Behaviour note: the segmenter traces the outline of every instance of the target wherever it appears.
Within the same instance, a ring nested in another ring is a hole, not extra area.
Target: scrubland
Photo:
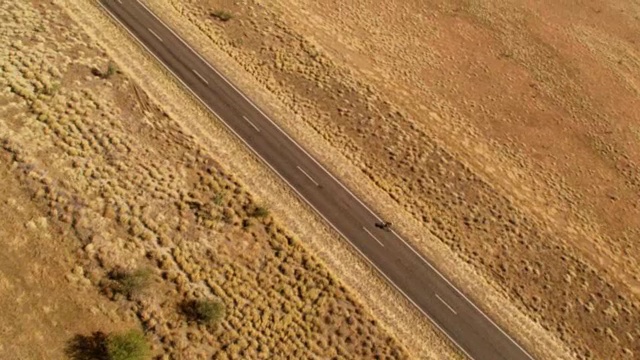
[[[407,351],[381,326],[368,308],[295,236],[222,165],[234,159],[221,158],[202,145],[107,56],[106,51],[69,18],[57,2],[3,2],[0,9],[0,171],[2,190],[0,227],[2,251],[0,290],[1,358],[63,358],[66,344],[75,334],[141,328],[157,358],[205,359],[292,358],[408,358]],[[214,323],[193,322],[181,309],[195,300],[221,303],[223,316],[207,315]],[[116,274],[140,274],[127,278]]]
[[[539,347],[543,337],[579,358],[635,358],[640,353],[638,240],[640,232],[639,187],[640,136],[638,131],[640,58],[638,43],[640,9],[635,4],[621,1],[583,4],[562,2],[424,1],[243,1],[168,0],[149,3],[202,49],[214,48],[226,56],[232,68],[241,68],[244,74],[235,76],[250,85],[257,98],[275,99],[295,118],[280,117],[289,131],[305,134],[308,146],[318,152],[339,154],[322,158],[337,172],[352,168],[347,181],[357,189],[375,203],[407,233],[414,224],[434,235],[412,239],[435,259],[454,253],[456,259],[443,261],[444,272],[455,273],[455,266],[472,269],[457,279],[465,289],[485,281],[484,290],[472,295],[487,300],[484,308],[531,347]],[[214,15],[222,10],[229,15],[225,21]],[[522,314],[529,320],[509,322]]]

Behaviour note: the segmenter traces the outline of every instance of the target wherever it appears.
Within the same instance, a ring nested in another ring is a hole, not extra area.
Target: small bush
[[[266,217],[269,213],[268,209],[264,207],[256,207],[251,214],[251,216],[258,218],[262,218]]]
[[[210,15],[214,18],[223,22],[225,22],[231,19],[232,18],[232,14],[230,12],[223,10],[215,10],[217,11],[213,11]]]
[[[106,70],[104,71],[99,70],[101,69],[95,68],[95,67],[91,69],[92,74],[95,76],[100,77],[104,79],[108,79],[110,78],[118,72],[117,68],[114,63],[110,62],[109,62]]]
[[[215,196],[213,200],[214,204],[220,206],[223,204],[225,195],[224,194],[223,192],[218,192]]]
[[[43,94],[51,96],[56,94],[58,91],[60,87],[60,83],[55,83],[48,86],[45,86],[45,87],[42,91]]]
[[[134,271],[129,271],[122,269],[116,269],[110,273],[110,279],[112,280],[110,287],[114,292],[122,294],[127,297],[131,297],[138,294],[148,286],[150,282],[151,272],[146,269],[138,269]]]
[[[193,301],[188,301],[182,304],[183,311],[188,318],[201,324],[214,325],[220,322],[226,316],[226,308],[222,302],[214,300],[191,300]]]
[[[137,330],[132,330],[125,333],[109,335],[106,342],[106,346],[109,360],[143,360],[148,358],[150,354],[150,349],[143,333]]]
[[[117,69],[114,63],[110,62],[109,63],[107,69],[103,76],[103,77],[108,79],[109,78],[116,74],[117,70]]]

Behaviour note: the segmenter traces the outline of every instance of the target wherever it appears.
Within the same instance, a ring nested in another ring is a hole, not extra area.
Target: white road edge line
[[[208,85],[209,83],[205,78],[194,69],[191,70],[194,72],[195,76],[196,75],[205,83]]]
[[[220,119],[225,126],[229,129],[246,145],[270,168],[286,183],[337,232],[355,248],[370,264],[410,302],[424,315],[451,341],[470,359],[475,359],[443,329],[401,289],[394,283],[340,231],[330,222],[303,196],[278,172],[267,162],[214,111],[190,88],[160,59],[118,19],[103,5],[101,1],[97,1],[111,16],[116,21],[154,57],[166,68],[206,107]],[[376,218],[380,221],[383,220],[367,206],[329,172],[314,158],[284,131],[258,107],[231,83],[179,36],[163,21],[144,4],[139,0],[135,0],[163,25],[179,40],[197,56],[211,69],[215,72],[278,129],[346,191]],[[396,232],[392,230],[393,234],[398,238],[415,253],[431,268],[450,286],[469,303],[493,325],[531,359],[535,360],[533,357],[498,326],[492,320],[436,269],[430,264],[418,253],[401,237]]]
[[[297,166],[298,170],[299,170],[311,181],[316,185],[314,186],[319,186],[319,183],[315,181],[312,177],[299,166]]]
[[[448,309],[456,315],[457,315],[457,312],[446,302],[436,293],[435,295],[437,299],[441,301]]]
[[[363,230],[366,232],[382,246],[384,247],[384,244],[376,237],[365,227],[363,227]]]
[[[151,33],[161,42],[163,42],[163,39],[152,30],[149,28],[146,29]]]
[[[249,123],[257,132],[260,132],[260,129],[252,122],[245,116],[243,116],[243,119]]]

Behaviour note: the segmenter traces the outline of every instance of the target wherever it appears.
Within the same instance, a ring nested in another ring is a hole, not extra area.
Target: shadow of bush
[[[88,336],[82,335],[76,335],[69,341],[65,349],[66,355],[72,360],[109,360],[107,345],[107,334],[100,331],[98,331]]]

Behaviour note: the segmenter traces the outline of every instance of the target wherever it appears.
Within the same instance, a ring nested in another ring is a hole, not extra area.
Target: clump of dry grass
[[[220,21],[225,22],[230,21],[233,17],[233,16],[229,11],[223,10],[215,10],[210,13],[210,16]]]

